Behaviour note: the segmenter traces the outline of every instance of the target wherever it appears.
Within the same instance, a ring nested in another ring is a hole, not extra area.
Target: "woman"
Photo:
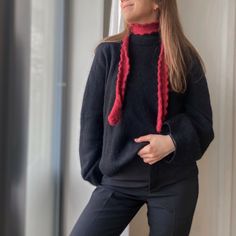
[[[202,60],[197,51],[184,35],[178,16],[176,0],[121,0],[120,3],[124,19],[125,30],[118,34],[105,38],[97,47],[88,78],[84,94],[81,112],[81,122],[79,151],[82,177],[96,187],[82,213],[73,228],[70,236],[109,236],[120,235],[141,207],[146,203],[148,222],[151,236],[185,236],[189,235],[198,196],[198,168],[196,163],[203,155],[214,137],[210,97]]]

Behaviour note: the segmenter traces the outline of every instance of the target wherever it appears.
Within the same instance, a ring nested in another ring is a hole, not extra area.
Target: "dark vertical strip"
[[[4,236],[21,236],[25,235],[24,221],[25,219],[25,196],[26,186],[27,146],[28,124],[29,90],[30,68],[30,13],[31,7],[30,0],[22,0],[20,1],[5,1],[8,5],[8,13],[6,25],[9,31],[9,35],[7,38],[8,49],[6,54],[8,54],[6,62],[6,72],[4,88],[5,92],[4,96],[6,107],[4,112],[6,121],[4,125],[4,148],[7,148],[4,152],[5,166],[4,175],[5,187],[4,216],[5,220],[4,225]]]
[[[58,236],[63,235],[62,230],[62,223],[63,216],[62,205],[63,195],[62,188],[64,173],[63,175],[64,168],[66,163],[62,163],[63,161],[63,151],[65,148],[65,134],[66,130],[62,128],[66,125],[65,108],[65,99],[66,82],[67,84],[65,73],[67,52],[65,48],[67,44],[66,40],[67,34],[67,7],[70,1],[58,0],[56,5],[55,14],[55,27],[54,31],[56,36],[55,38],[54,49],[55,53],[54,58],[54,69],[55,73],[54,84],[54,99],[53,116],[52,145],[53,145],[52,149],[53,153],[52,157],[53,175],[55,191],[54,212],[54,234],[52,235]],[[64,160],[68,162],[68,159]]]
[[[67,150],[69,135],[69,131],[70,123],[69,125],[70,115],[69,117],[70,111],[70,92],[69,83],[68,79],[71,78],[70,71],[70,58],[73,58],[70,54],[70,50],[72,30],[71,14],[72,11],[71,6],[71,1],[61,0],[63,3],[63,21],[62,25],[63,29],[62,51],[63,59],[61,62],[62,63],[61,80],[60,84],[62,89],[61,92],[61,123],[60,131],[61,129],[60,150],[60,177],[59,182],[60,180],[59,190],[58,194],[60,195],[60,199],[58,199],[59,209],[58,216],[59,214],[58,225],[58,236],[62,236],[65,235],[65,229],[63,228],[64,224],[64,217],[63,213],[64,211],[63,204],[66,193],[64,193],[65,185],[65,181],[66,171],[68,163],[68,155],[67,157],[68,150]]]
[[[7,131],[6,127],[7,117],[7,87],[8,79],[7,74],[8,72],[7,67],[9,60],[9,43],[11,20],[11,16],[10,11],[11,1],[0,0],[0,194],[0,235],[5,235],[5,230],[6,218],[5,214],[6,198],[5,190],[7,186],[6,179],[6,137]]]
[[[104,18],[103,18],[104,20],[103,25],[104,23],[103,32],[103,37],[107,37],[109,33],[109,26],[111,15],[111,11],[112,1],[110,0],[104,0]]]

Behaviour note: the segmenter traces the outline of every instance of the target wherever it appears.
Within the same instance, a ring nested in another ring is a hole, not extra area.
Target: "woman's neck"
[[[139,35],[150,34],[155,32],[159,32],[160,27],[159,26],[159,22],[157,21],[153,21],[155,22],[145,23],[130,23],[129,26],[130,33]]]

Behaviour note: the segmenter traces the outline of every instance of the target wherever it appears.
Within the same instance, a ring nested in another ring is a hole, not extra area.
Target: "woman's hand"
[[[170,136],[171,135],[169,135],[150,134],[142,136],[133,140],[136,142],[139,142],[148,141],[151,143],[145,146],[141,149],[139,151],[137,154],[142,158],[144,162],[149,164],[151,165],[158,161],[162,159],[175,150],[175,146]]]

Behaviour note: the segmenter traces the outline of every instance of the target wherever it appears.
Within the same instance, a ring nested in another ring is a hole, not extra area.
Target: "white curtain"
[[[112,0],[111,6],[111,10],[109,26],[109,35],[112,35],[122,31],[124,29],[123,24],[123,18],[121,13],[120,2],[116,0]]]

